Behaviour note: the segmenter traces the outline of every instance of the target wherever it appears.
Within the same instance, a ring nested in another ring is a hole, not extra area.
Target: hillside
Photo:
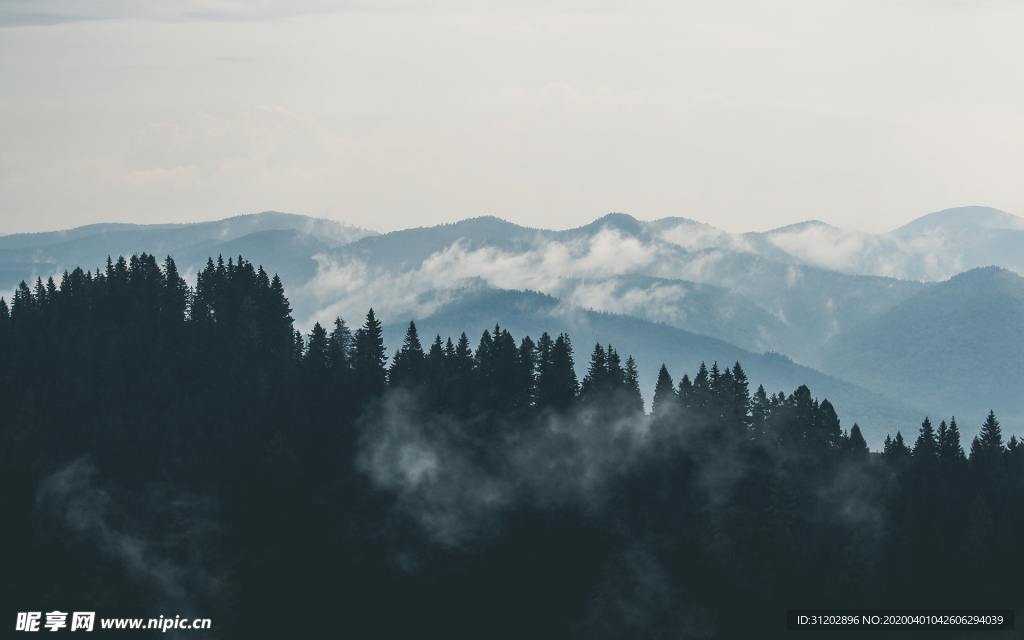
[[[996,409],[1013,431],[1024,413],[1024,339],[1024,278],[1004,269],[990,267],[969,271],[930,287],[870,321],[839,337],[827,347],[823,360],[835,374],[930,410],[939,415],[957,414],[971,421],[979,420],[990,409]]]

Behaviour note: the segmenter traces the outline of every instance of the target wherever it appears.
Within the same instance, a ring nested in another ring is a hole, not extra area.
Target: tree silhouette
[[[789,393],[754,390],[740,363],[681,372],[678,388],[662,364],[646,418],[637,361],[607,344],[596,343],[579,385],[569,335],[515,336],[499,325],[485,331],[474,353],[467,337],[434,336],[425,352],[412,322],[388,367],[381,323],[372,310],[354,333],[340,317],[330,325],[296,326],[282,280],[241,257],[211,257],[188,286],[174,261],[143,254],[109,259],[100,270],[70,269],[56,277],[20,283],[9,299],[0,298],[0,498],[4,576],[0,599],[9,602],[78,602],[97,610],[145,610],[155,602],[179,602],[216,617],[225,638],[337,635],[337,621],[307,615],[310,610],[336,611],[356,637],[407,637],[415,633],[451,637],[527,636],[646,637],[753,637],[793,602],[852,608],[986,606],[1016,592],[1024,567],[1018,544],[1024,531],[1024,445],[989,413],[965,458],[957,420],[921,423],[911,450],[898,430],[879,453],[868,450],[871,431],[856,423],[844,434],[836,407],[801,384]]]

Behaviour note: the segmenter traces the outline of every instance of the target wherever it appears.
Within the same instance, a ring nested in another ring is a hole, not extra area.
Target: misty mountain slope
[[[783,227],[760,233],[748,233],[743,236],[760,255],[779,259],[778,254],[766,252],[762,247],[769,245],[789,256],[792,262],[856,274],[866,274],[927,281],[942,280],[962,271],[992,264],[1024,273],[1024,219],[992,207],[969,206],[947,209],[925,215],[888,233],[873,234],[839,228],[819,221],[811,221]]]
[[[876,447],[887,433],[899,428],[904,430],[920,421],[921,412],[855,385],[800,365],[779,354],[757,354],[722,341],[659,323],[649,322],[628,316],[582,310],[563,303],[553,297],[533,292],[511,291],[477,288],[464,294],[427,317],[415,318],[425,349],[436,334],[455,339],[464,330],[475,348],[483,329],[493,329],[496,322],[509,330],[518,340],[527,334],[535,339],[544,331],[554,334],[564,331],[572,336],[579,375],[583,375],[594,343],[612,344],[624,358],[631,353],[638,362],[642,391],[648,402],[652,394],[658,368],[663,361],[668,366],[676,381],[686,372],[692,377],[701,361],[729,366],[740,360],[752,381],[752,390],[762,383],[770,393],[782,390],[788,393],[801,384],[807,384],[817,397],[831,399],[848,429],[855,421],[860,424],[869,443]],[[390,322],[385,328],[385,340],[390,354],[400,343],[408,323]]]
[[[742,235],[758,255],[783,262],[806,265],[858,275],[871,275],[911,279],[921,279],[912,263],[917,258],[905,256],[898,242],[886,236],[843,229],[818,220],[811,220],[777,228],[764,232],[753,232]]]
[[[921,283],[882,277],[853,275],[803,265],[778,263],[753,254],[711,249],[691,255],[679,267],[680,277],[725,288],[752,301],[781,321],[790,331],[780,335],[776,349],[810,364],[816,361],[819,347],[830,338],[892,307],[923,288]]]
[[[793,340],[792,327],[743,296],[721,287],[677,279],[659,278],[634,274],[604,278],[582,279],[565,279],[550,291],[552,295],[579,308],[630,315],[646,320],[663,323],[700,334],[718,338],[749,350],[760,352],[774,349]]]
[[[456,243],[464,243],[471,248],[486,247],[508,250],[522,250],[538,239],[550,236],[550,231],[523,227],[493,216],[482,216],[447,224],[405,229],[363,238],[333,251],[335,259],[356,259],[375,266],[396,270],[405,270],[415,268],[432,255]]]
[[[268,230],[253,233],[224,242],[205,245],[201,247],[173,253],[180,270],[202,268],[209,257],[221,255],[226,259],[241,256],[255,264],[264,266],[268,272],[279,274],[284,282],[303,283],[315,275],[318,263],[312,257],[330,249],[331,245],[312,235],[294,230]]]
[[[45,278],[66,268],[84,264],[103,264],[107,256],[126,255],[145,251],[157,255],[217,255],[218,246],[254,233],[270,231],[290,231],[309,235],[327,247],[337,246],[374,233],[369,231],[328,220],[275,212],[242,215],[209,222],[168,225],[100,224],[64,231],[0,236],[0,274],[5,278],[0,283],[1,289],[11,289],[22,279]],[[279,260],[290,260],[290,253],[276,256]]]
[[[1024,218],[990,207],[968,206],[948,209],[928,214],[888,233],[875,234],[841,228],[818,220],[809,220],[765,231],[733,234],[702,223],[680,218],[669,218],[648,223],[650,227],[659,230],[661,238],[691,251],[714,249],[751,253],[775,262],[816,267],[856,275],[874,275],[909,280],[932,281],[941,280],[968,269],[993,264],[1024,273]]]
[[[0,251],[7,250],[22,250],[60,244],[88,237],[130,231],[165,229],[179,229],[186,225],[180,224],[155,224],[151,225],[128,223],[97,223],[64,230],[41,232],[18,233],[5,235],[0,235]]]
[[[701,234],[716,234],[714,228],[683,219],[664,219],[647,224],[624,214],[610,214],[584,226],[562,231],[528,229],[491,217],[473,219],[453,224],[405,230],[367,238],[333,250],[324,258],[323,275],[311,283],[319,296],[319,309],[334,306],[353,289],[348,283],[337,283],[339,273],[380,282],[394,282],[396,288],[425,291],[456,287],[460,281],[479,278],[496,288],[537,290],[598,310],[629,313],[718,336],[760,350],[779,350],[805,362],[813,362],[822,343],[841,331],[893,306],[921,288],[921,284],[871,276],[858,276],[803,265],[773,261],[748,251],[742,241],[731,248],[702,249]],[[670,286],[653,286],[642,278],[690,281],[676,290],[697,289],[697,284],[732,292],[719,298],[717,307],[710,301],[673,304]],[[660,313],[657,304],[675,305],[679,312]],[[649,300],[654,307],[645,310],[642,300]],[[606,284],[613,278],[619,279],[616,285]],[[584,299],[576,300],[576,289]]]
[[[940,231],[951,233],[962,232],[967,233],[981,229],[1008,230],[1024,230],[1024,218],[1006,212],[992,207],[982,206],[963,206],[942,210],[924,215],[892,231],[890,235],[908,237]]]
[[[1010,431],[1019,431],[1024,410],[1024,279],[1009,271],[992,267],[972,270],[930,287],[876,318],[837,338],[827,349],[824,359],[830,372],[901,399],[940,415],[955,414],[965,420],[980,420],[989,409],[996,410]]]

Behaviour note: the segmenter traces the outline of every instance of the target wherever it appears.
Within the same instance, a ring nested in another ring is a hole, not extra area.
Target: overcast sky
[[[685,215],[731,230],[763,229],[813,217],[867,231],[887,230],[926,212],[960,204],[986,204],[1024,214],[1024,2],[943,0],[743,0],[602,2],[359,0],[348,1],[128,0],[0,0],[0,233],[69,227],[99,221],[194,221],[269,209],[313,214],[385,231],[490,213],[532,226],[571,227],[613,210],[645,218]]]

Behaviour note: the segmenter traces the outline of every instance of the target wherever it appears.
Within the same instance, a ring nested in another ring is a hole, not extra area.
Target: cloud
[[[963,239],[950,237],[944,229],[932,229],[920,234],[871,234],[843,229],[824,224],[810,223],[779,229],[763,235],[774,246],[806,265],[848,273],[881,276],[915,280],[943,280],[963,270]]]
[[[753,245],[742,236],[730,233],[702,223],[686,221],[675,225],[661,232],[660,238],[692,252],[715,248],[747,252],[754,252]]]
[[[648,434],[648,417],[609,421],[604,413],[581,407],[567,414],[550,414],[540,418],[539,425],[526,432],[523,425],[490,416],[463,421],[447,415],[423,411],[416,395],[400,390],[391,391],[362,418],[360,450],[356,465],[380,487],[397,495],[397,510],[415,521],[433,541],[452,547],[486,539],[497,532],[498,520],[512,507],[526,503],[551,507],[569,503],[596,508],[606,497],[602,490],[609,480],[626,471],[640,453]],[[473,446],[466,446],[475,433],[488,433],[488,449],[500,453],[501,464],[473,454]]]
[[[622,314],[633,315],[678,326],[684,325],[688,318],[688,311],[684,302],[690,290],[687,286],[681,283],[666,283],[656,282],[646,286],[625,286],[621,280],[609,279],[601,281],[593,282],[585,280],[566,283],[553,293],[558,295],[566,302],[583,308]]]
[[[221,532],[215,517],[215,505],[208,500],[186,494],[174,488],[151,487],[139,508],[132,509],[121,495],[103,484],[100,472],[89,458],[83,457],[68,464],[43,480],[36,494],[35,511],[40,526],[52,526],[95,548],[104,556],[116,562],[129,577],[184,614],[192,610],[191,604],[200,596],[216,595],[224,581],[223,568],[213,559],[206,556],[210,543]],[[158,518],[169,524],[158,537],[149,535],[147,525]]]
[[[555,295],[563,293],[564,282],[595,278],[599,279],[648,270],[657,270],[661,249],[613,229],[605,228],[588,237],[568,242],[540,241],[523,251],[507,251],[494,247],[474,247],[460,240],[430,255],[416,268],[402,272],[373,267],[358,259],[339,259],[325,255],[317,255],[318,271],[312,280],[297,290],[298,295],[310,298],[317,309],[312,318],[321,322],[330,321],[335,314],[349,317],[361,314],[371,305],[382,315],[426,317],[453,298],[459,289],[480,284],[503,289],[527,289]],[[581,291],[581,296],[600,306],[594,308],[611,311],[619,304],[612,297],[603,297],[597,290]],[[670,289],[660,289],[650,294],[637,294],[621,302],[633,308],[653,297],[667,298],[674,292]]]

